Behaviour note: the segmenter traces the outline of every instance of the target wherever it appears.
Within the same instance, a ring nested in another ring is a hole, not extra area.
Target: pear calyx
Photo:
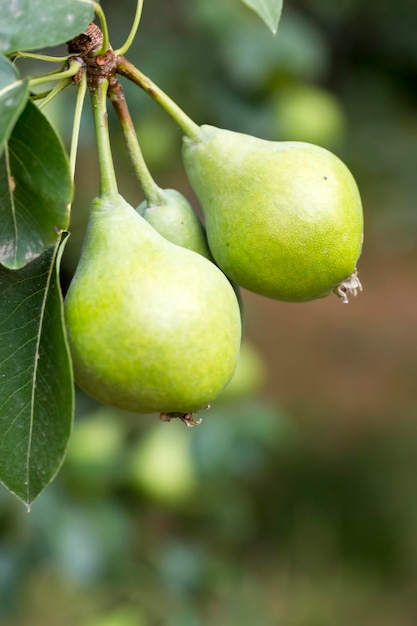
[[[356,297],[358,293],[362,291],[363,289],[362,285],[359,279],[357,269],[356,269],[349,278],[342,281],[339,285],[335,287],[333,291],[338,298],[344,303],[347,304],[348,302],[348,293]]]
[[[193,413],[186,413],[188,414],[181,413],[172,412],[168,413],[161,413],[159,417],[161,421],[165,422],[169,422],[177,418],[181,420],[187,427],[192,427],[200,425],[202,422],[202,418],[195,418]],[[211,407],[208,405],[201,410],[207,410]]]

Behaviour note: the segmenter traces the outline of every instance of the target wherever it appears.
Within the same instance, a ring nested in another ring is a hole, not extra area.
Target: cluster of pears
[[[346,303],[348,294],[362,289],[355,269],[363,241],[363,218],[360,196],[353,176],[341,160],[324,148],[301,142],[274,142],[206,125],[199,127],[182,113],[178,121],[186,134],[183,141],[183,162],[191,184],[202,206],[205,228],[185,197],[176,190],[155,188],[154,193],[135,209],[118,194],[102,195],[91,204],[88,228],[80,261],[66,297],[66,320],[76,382],[88,393],[103,403],[140,413],[159,412],[164,420],[177,415],[192,425],[192,414],[206,407],[229,384],[238,363],[241,340],[241,311],[238,286],[277,300],[299,303],[323,297],[334,291]]]

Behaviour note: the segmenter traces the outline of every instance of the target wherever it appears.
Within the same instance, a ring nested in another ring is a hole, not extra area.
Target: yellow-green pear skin
[[[225,275],[212,263],[200,255],[167,241],[120,196],[93,200],[87,231],[79,263],[65,299],[65,317],[76,382],[86,392],[101,402],[139,413],[172,413],[189,414],[204,407],[213,400],[231,379],[238,360],[241,336],[240,310],[234,291]]]
[[[304,142],[275,142],[206,125],[201,127],[198,138],[183,138],[183,159],[187,174],[202,206],[210,250],[218,266],[237,284],[256,293],[278,300],[300,302],[324,297],[354,273],[361,252],[363,236],[363,214],[360,196],[354,177],[340,159],[326,149]]]
[[[185,196],[174,189],[159,189],[160,202],[153,204],[145,200],[136,209],[139,213],[147,221],[163,236],[171,242],[194,251],[213,261],[208,245],[205,230],[198,216]]]
[[[199,218],[186,198],[179,191],[172,189],[160,189],[161,202],[157,204],[149,204],[145,199],[136,209],[140,215],[149,223],[164,237],[171,242],[195,252],[215,263],[209,248],[205,229]],[[239,287],[236,283],[232,283],[242,314],[243,304]]]

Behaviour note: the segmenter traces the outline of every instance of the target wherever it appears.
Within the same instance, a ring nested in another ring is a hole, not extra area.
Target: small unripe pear
[[[202,206],[210,250],[216,262],[229,278],[241,286],[256,293],[279,300],[301,302],[326,296],[334,289],[345,302],[347,290],[355,291],[361,288],[355,273],[357,261],[361,253],[363,234],[363,218],[361,200],[354,178],[342,161],[326,149],[304,142],[274,142],[206,125],[200,127],[196,135],[184,138],[183,157],[187,174]]]
[[[159,202],[153,203],[144,200],[136,209],[143,218],[149,223],[163,236],[171,242],[194,251],[213,261],[208,245],[205,230],[197,215],[188,201],[183,194],[174,189],[158,189]]]
[[[198,483],[196,463],[193,456],[190,437],[185,429],[181,428],[179,424],[164,429],[158,424],[143,434],[131,451],[131,460],[128,469],[133,486],[144,492],[152,499],[170,505],[175,505],[187,500],[196,488]]]
[[[79,264],[65,299],[65,316],[76,381],[82,389],[101,402],[139,413],[190,414],[203,408],[215,398],[232,377],[238,359],[241,331],[240,313],[235,294],[227,278],[215,265],[200,255],[171,243],[164,238],[151,226],[121,197],[96,199],[92,204],[87,232]]]

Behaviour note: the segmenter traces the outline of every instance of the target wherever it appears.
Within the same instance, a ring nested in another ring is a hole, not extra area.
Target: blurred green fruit
[[[152,169],[159,169],[167,166],[171,160],[175,158],[176,151],[180,142],[180,135],[177,129],[166,116],[147,113],[139,118],[138,122],[135,126],[142,150],[146,159],[148,166]]]
[[[74,465],[107,465],[117,459],[123,450],[124,434],[121,420],[117,418],[112,410],[103,408],[81,419],[76,421],[70,441],[66,459],[70,463]]]
[[[266,370],[263,358],[259,351],[250,343],[246,339],[242,342],[238,364],[234,374],[230,382],[216,399],[216,403],[222,401],[232,401],[247,397],[259,391],[264,383]]]
[[[132,452],[130,467],[130,474],[132,483],[151,498],[162,503],[174,504],[182,501],[189,497],[194,490],[197,484],[195,473],[195,463],[192,455],[190,438],[193,434],[180,422],[176,420],[168,424],[162,423],[149,430],[139,441]]]
[[[276,93],[275,108],[278,140],[302,141],[326,147],[334,146],[343,139],[346,129],[346,120],[344,111],[339,101],[334,94],[327,90],[313,85],[300,83],[292,86],[282,88]]]
[[[145,626],[146,622],[141,612],[132,607],[125,607],[113,610],[112,610],[106,615],[95,617],[82,624],[82,626]]]

